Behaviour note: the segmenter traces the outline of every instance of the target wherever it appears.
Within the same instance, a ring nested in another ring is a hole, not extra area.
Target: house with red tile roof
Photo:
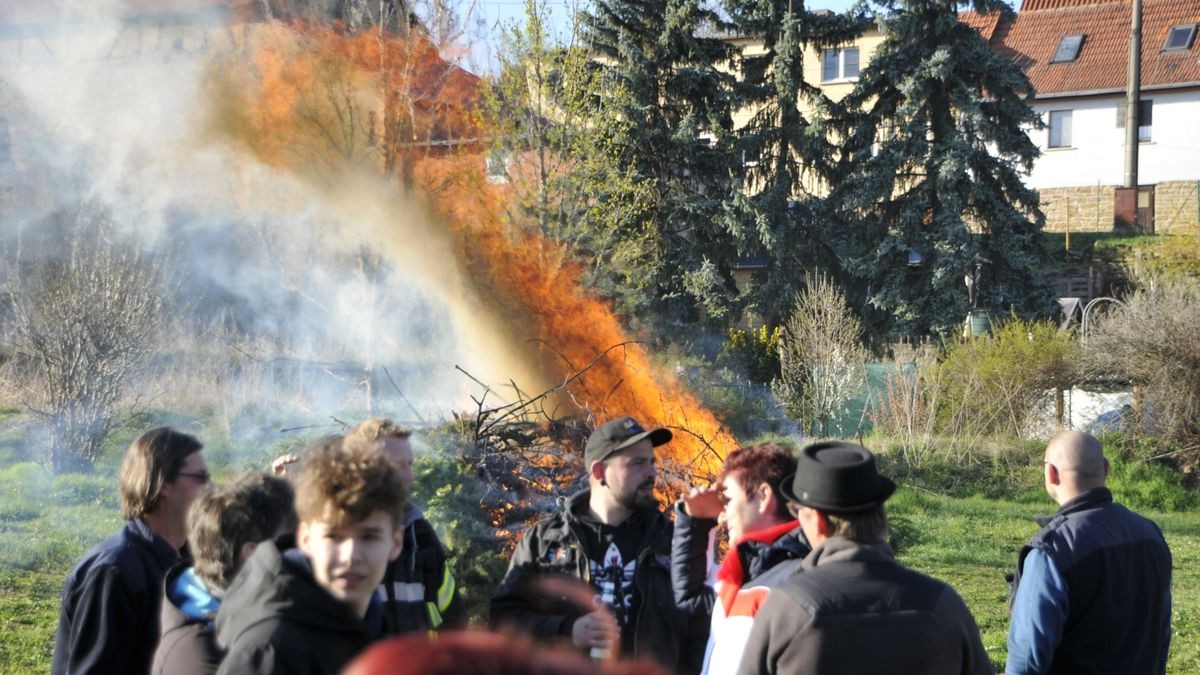
[[[1111,230],[1123,214],[1120,207],[1113,211],[1125,171],[1125,112],[1132,13],[1130,0],[1024,0],[1019,12],[1009,18],[964,15],[964,20],[977,27],[994,48],[1021,64],[1037,92],[1033,104],[1046,126],[1029,133],[1043,152],[1026,181],[1040,192],[1050,230]],[[1200,188],[1200,8],[1198,0],[1142,0],[1141,62],[1139,124],[1139,161],[1136,224],[1141,230],[1162,232],[1196,230],[1198,214],[1197,192]]]

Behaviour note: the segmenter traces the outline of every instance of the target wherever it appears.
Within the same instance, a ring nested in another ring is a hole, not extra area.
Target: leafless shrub
[[[1200,280],[1178,275],[1147,280],[1120,306],[1097,319],[1095,328],[1086,338],[1084,360],[1087,372],[1094,379],[1124,379],[1143,388],[1145,408],[1153,412],[1163,434],[1181,439],[1200,435]]]
[[[162,284],[158,270],[145,259],[140,249],[121,241],[106,210],[91,203],[55,212],[41,226],[42,238],[27,250],[17,246],[8,285],[19,354],[30,361],[38,374],[42,390],[29,407],[43,419],[49,430],[45,462],[56,472],[90,469],[115,426],[118,408],[128,385],[146,363],[162,332],[163,312]],[[62,255],[49,258],[57,245]]]
[[[844,294],[829,278],[821,274],[810,274],[806,276],[805,289],[797,295],[794,310],[784,326],[780,346],[781,375],[775,388],[789,415],[798,421],[812,434],[829,435],[829,425],[862,390],[866,382],[865,364],[868,354],[862,343],[861,325],[846,303]]]
[[[872,401],[869,414],[874,432],[890,439],[910,463],[917,467],[937,446],[937,420],[935,412],[940,404],[942,385],[938,364],[928,349],[909,362],[897,362],[894,369],[887,375],[884,391]]]

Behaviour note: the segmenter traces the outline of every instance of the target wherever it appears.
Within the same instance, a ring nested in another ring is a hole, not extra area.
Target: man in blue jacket
[[[70,574],[63,590],[51,670],[51,674],[100,673],[140,675],[148,674],[158,641],[163,579],[168,569],[185,556],[186,518],[189,506],[205,487],[210,478],[198,439],[165,426],[148,431],[135,441],[125,455],[119,474],[121,509],[127,523],[121,531],[93,548]]]
[[[1171,585],[1171,555],[1161,531],[1153,522],[1116,503],[1104,483],[1110,466],[1097,439],[1089,434],[1069,430],[1054,437],[1047,446],[1044,462],[1045,489],[1061,507],[1053,517],[1039,521],[1043,527],[1019,553],[1008,642],[1007,673],[1164,673],[1170,639]]]

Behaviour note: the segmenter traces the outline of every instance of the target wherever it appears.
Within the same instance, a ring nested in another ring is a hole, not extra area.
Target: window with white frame
[[[827,49],[822,52],[822,82],[854,79],[859,76],[859,47],[848,47],[847,48]]]
[[[1163,47],[1163,51],[1178,51],[1187,50],[1191,48],[1196,33],[1197,23],[1172,26],[1169,31]]]
[[[1071,147],[1072,139],[1072,110],[1049,111],[1049,138],[1048,147],[1053,148],[1066,148]]]

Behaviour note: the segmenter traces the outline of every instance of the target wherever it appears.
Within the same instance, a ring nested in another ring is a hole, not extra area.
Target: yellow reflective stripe
[[[443,619],[441,613],[433,603],[427,602],[425,604],[430,625],[431,630],[439,627],[443,623]]]
[[[456,589],[456,583],[449,571],[448,566],[444,570],[443,580],[437,594],[437,607],[439,614],[447,610],[454,596]]]

